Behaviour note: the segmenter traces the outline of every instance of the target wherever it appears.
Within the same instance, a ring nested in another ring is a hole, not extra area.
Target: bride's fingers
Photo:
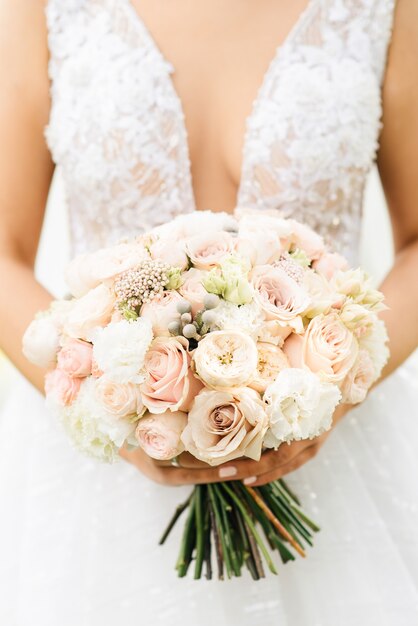
[[[309,446],[287,463],[284,464],[269,472],[245,479],[243,484],[247,484],[252,487],[262,486],[280,478],[297,469],[315,457],[320,447],[314,444]],[[256,480],[251,480],[252,477]]]

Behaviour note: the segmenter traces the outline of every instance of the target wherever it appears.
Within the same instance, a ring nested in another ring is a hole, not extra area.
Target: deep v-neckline
[[[140,33],[149,50],[153,52],[161,61],[162,71],[169,91],[178,108],[179,118],[180,139],[185,157],[189,191],[193,210],[197,210],[196,197],[194,187],[190,154],[189,137],[183,103],[172,78],[175,68],[162,52],[154,37],[131,0],[120,0],[122,6],[131,20],[133,25]],[[252,120],[255,116],[268,86],[275,67],[281,59],[284,53],[295,39],[297,35],[308,22],[316,6],[321,0],[308,0],[307,4],[301,12],[283,40],[276,48],[272,58],[262,78],[251,105],[250,111],[245,120],[245,126],[241,157],[240,178],[238,184],[235,204],[237,205],[244,184],[248,139]]]

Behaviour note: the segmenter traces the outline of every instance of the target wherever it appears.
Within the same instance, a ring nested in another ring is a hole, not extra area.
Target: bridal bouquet
[[[244,456],[258,461],[264,450],[302,439],[313,439],[331,427],[334,408],[341,402],[354,404],[362,401],[387,360],[386,331],[377,314],[383,307],[381,292],[374,290],[362,269],[349,269],[345,259],[327,249],[321,237],[302,223],[273,214],[237,210],[235,214],[200,212],[190,213],[135,239],[77,257],[69,266],[66,277],[72,298],[55,302],[32,322],[24,337],[24,353],[32,362],[48,370],[45,382],[47,401],[57,412],[74,443],[87,453],[109,462],[116,460],[121,446],[139,446],[153,459],[170,460],[186,451],[212,467]],[[304,551],[318,527],[307,517],[283,479],[254,489],[237,480],[195,486],[187,502],[179,506],[162,539],[162,543],[183,511],[188,510],[177,566],[178,576],[184,576],[194,560],[194,577],[212,576],[212,552],[216,555],[219,578],[238,576],[245,565],[256,580],[264,576],[263,562],[276,574],[270,551],[277,549],[284,563]]]

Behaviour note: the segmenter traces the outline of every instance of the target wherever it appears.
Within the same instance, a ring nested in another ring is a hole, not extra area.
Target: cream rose
[[[312,318],[322,313],[329,313],[331,308],[340,309],[345,301],[345,296],[335,291],[331,286],[328,280],[322,275],[311,269],[307,269],[304,274],[302,283],[311,300],[311,303],[304,313],[307,317]]]
[[[197,396],[188,416],[188,423],[182,435],[182,440],[186,449],[197,458],[213,466],[244,456],[258,461],[261,455],[263,438],[268,424],[264,406],[259,396],[254,390],[246,388],[237,388],[230,392],[209,390],[204,390]]]
[[[140,447],[144,450],[146,454],[152,458],[159,460],[169,460],[183,452],[184,446],[181,440],[181,435],[187,424],[187,414],[179,411],[175,412],[167,412],[157,415],[147,414],[139,420],[135,434]]]
[[[208,293],[201,282],[207,274],[207,272],[193,268],[192,268],[183,274],[183,282],[179,290],[180,294],[191,304],[193,315],[204,308],[204,298]]]
[[[325,245],[322,237],[305,224],[300,223],[295,220],[288,220],[288,223],[291,229],[291,233],[288,240],[289,248],[299,248],[304,252],[308,258],[312,260],[319,259],[325,250]]]
[[[184,299],[176,290],[166,290],[157,295],[148,303],[143,304],[140,313],[141,317],[150,321],[155,336],[164,336],[169,337],[170,335],[168,328],[170,322],[180,320],[180,314],[177,309],[177,304]]]
[[[365,398],[367,393],[375,379],[375,370],[373,362],[369,354],[366,350],[360,350],[357,358],[353,366],[346,376],[341,386],[343,401],[350,404],[356,404],[362,402]]]
[[[65,333],[69,336],[77,339],[90,340],[93,330],[99,327],[105,326],[110,322],[115,302],[115,298],[110,288],[103,284],[100,284],[79,299],[74,301],[73,305],[69,311],[64,327]]]
[[[268,385],[272,383],[276,378],[279,372],[284,369],[289,367],[289,363],[287,358],[283,351],[278,347],[270,343],[257,342],[258,360],[257,371],[251,382],[248,385],[260,393],[264,393]]]
[[[188,259],[185,251],[185,247],[184,243],[180,241],[176,241],[169,237],[165,238],[157,238],[150,246],[151,259],[159,260],[173,267],[179,268],[182,270],[186,269],[188,265]]]
[[[224,258],[235,252],[235,240],[228,232],[218,232],[195,236],[188,240],[186,246],[187,253],[192,263],[197,269],[208,270],[219,265]]]
[[[143,259],[148,257],[148,254],[144,247],[138,243],[122,243],[114,246],[102,249],[96,252],[77,256],[69,265],[66,271],[66,281],[72,294],[76,297],[80,297],[86,294],[90,290],[95,288],[101,283],[113,278],[119,274],[132,268],[140,264]]]
[[[303,365],[329,382],[341,382],[352,367],[358,355],[358,343],[354,335],[339,318],[337,314],[332,313],[327,315],[320,315],[311,320],[305,332],[302,349],[302,361]]]
[[[303,325],[301,316],[310,305],[310,299],[305,289],[289,276],[280,268],[267,265],[265,266],[257,266],[252,273],[252,282],[255,292],[254,296],[264,311],[267,320],[276,320],[290,327],[299,332],[303,331]]]
[[[303,369],[289,368],[281,371],[272,384],[267,387],[264,397],[267,407],[267,413],[269,420],[269,427],[264,440],[265,447],[277,448],[283,442],[303,439],[314,438],[331,427],[333,413],[341,397],[341,393],[336,385],[322,381],[315,374]]]
[[[196,371],[200,379],[210,387],[222,389],[246,385],[252,378],[256,372],[258,357],[256,344],[248,335],[237,331],[214,331],[205,336],[199,343],[194,353],[193,358]]]
[[[56,363],[60,339],[57,327],[50,314],[33,320],[28,327],[23,337],[23,345],[22,350],[25,357],[32,363],[38,366],[46,369],[50,369],[54,367]]]
[[[146,356],[144,366],[146,373],[145,381],[141,386],[142,401],[152,414],[165,413],[168,409],[172,411],[185,411],[189,410],[192,400],[202,388],[202,383],[194,376],[190,367],[191,357],[187,350],[188,346],[188,340],[182,337],[174,337],[170,338],[157,338],[151,345]]]
[[[142,402],[140,390],[138,385],[130,383],[123,384],[114,382],[103,376],[97,381],[95,389],[97,399],[109,413],[118,417],[125,417],[135,415],[139,415],[143,414],[144,406]]]

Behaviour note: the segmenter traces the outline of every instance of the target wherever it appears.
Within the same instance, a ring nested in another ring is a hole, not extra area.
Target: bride
[[[417,345],[418,193],[418,4],[410,0],[382,0],[204,1],[174,0],[0,0],[0,344],[25,377],[14,390],[0,420],[0,616],[3,626],[182,624],[322,626],[410,626],[418,622],[418,502],[416,492],[418,429],[416,421],[417,386],[404,361]],[[383,315],[390,335],[391,357],[383,381],[362,406],[336,414],[334,428],[318,441],[293,443],[258,464],[243,460],[219,469],[196,467],[185,457],[180,468],[162,466],[138,453],[124,453],[125,459],[115,466],[103,466],[75,452],[43,405],[41,373],[27,363],[21,353],[21,335],[36,311],[47,307],[51,297],[34,278],[33,267],[48,192],[55,165],[63,172],[69,209],[72,254],[90,250],[165,222],[178,214],[207,208],[230,211],[237,205],[263,210],[274,208],[312,225],[337,249],[356,262],[364,183],[376,159],[391,213],[396,255],[394,265],[382,286],[389,308]],[[298,469],[288,480],[323,528],[308,558],[280,567],[280,575],[255,584],[248,578],[226,582],[177,580],[173,570],[177,537],[162,549],[157,546],[159,534],[176,504],[197,480],[215,481],[225,476],[260,484]]]

